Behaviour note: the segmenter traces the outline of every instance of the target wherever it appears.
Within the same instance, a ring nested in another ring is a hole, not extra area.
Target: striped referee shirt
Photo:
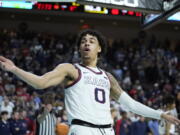
[[[36,130],[37,128],[36,133],[36,135],[55,135],[56,120],[55,115],[53,113],[49,113],[45,112],[47,113],[41,114],[44,115],[43,118],[44,116],[43,120],[39,121],[37,119],[36,124]]]

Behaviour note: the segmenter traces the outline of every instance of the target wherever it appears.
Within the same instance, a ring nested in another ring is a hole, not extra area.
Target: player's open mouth
[[[84,51],[87,52],[91,50],[89,48],[85,48]]]

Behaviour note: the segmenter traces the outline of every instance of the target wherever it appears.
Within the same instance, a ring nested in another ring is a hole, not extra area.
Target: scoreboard
[[[112,8],[124,9],[138,11],[149,13],[159,13],[163,11],[163,4],[162,0],[77,0],[77,2],[81,4],[85,4],[100,5],[105,7]]]
[[[132,1],[128,0],[79,0],[79,2],[85,1],[83,2],[91,2],[95,3],[108,4],[117,5],[118,6],[119,5],[133,7],[138,7],[139,5],[138,0],[130,0]]]
[[[39,2],[37,3],[33,6],[33,9],[40,10],[47,10],[51,11],[50,10],[56,11],[69,12],[90,13],[109,15],[114,15],[119,16],[117,15],[124,16],[131,16],[140,17],[142,13],[138,12],[124,10],[114,9],[106,8],[98,6],[88,5],[82,5],[75,3],[43,3]]]
[[[81,13],[97,14],[106,15],[123,16],[129,16],[140,17],[142,14],[139,12],[137,12],[130,10],[129,11],[127,10],[122,9],[122,10],[114,8],[107,8],[99,6],[91,5],[82,5],[75,2],[69,2],[73,0],[69,0],[68,3],[67,0],[63,0],[66,1],[66,2],[58,2],[47,2],[23,1],[2,1],[0,0],[0,9],[1,7],[6,8],[13,8],[37,10],[55,11],[60,13],[63,12]],[[43,0],[37,0],[40,1],[45,1]],[[52,0],[54,1],[56,0]]]

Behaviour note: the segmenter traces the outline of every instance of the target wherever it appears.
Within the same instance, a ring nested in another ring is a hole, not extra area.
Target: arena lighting
[[[146,30],[162,22],[167,21],[173,22],[177,21],[175,22],[180,22],[180,4],[178,5],[176,5],[171,9],[167,11],[160,14],[151,14],[143,15],[142,18],[142,27],[145,31]]]
[[[0,7],[7,8],[11,8],[26,9],[32,9],[34,3],[32,2],[18,1],[0,1]]]
[[[179,21],[180,23],[180,11],[167,18],[168,21]]]

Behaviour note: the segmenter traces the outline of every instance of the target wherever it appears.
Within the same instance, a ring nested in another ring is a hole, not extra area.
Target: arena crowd
[[[135,99],[155,109],[160,109],[164,110],[167,106],[168,102],[165,98],[170,96],[174,98],[173,104],[175,108],[171,108],[171,113],[180,119],[180,42],[167,39],[160,41],[155,35],[148,35],[144,32],[140,32],[139,35],[128,41],[121,39],[108,39],[108,46],[107,53],[101,59],[99,66],[106,70],[110,71],[117,79],[121,87],[131,95]],[[51,70],[60,63],[68,62],[73,63],[79,62],[79,56],[78,49],[75,43],[76,35],[72,34],[64,35],[58,35],[47,33],[41,33],[29,31],[24,32],[16,30],[0,29],[0,54],[12,60],[16,65],[25,70],[36,74],[41,75]],[[53,111],[57,118],[57,125],[61,123],[68,125],[64,102],[64,96],[63,85],[46,89],[47,90],[36,90],[26,84],[10,73],[4,72],[0,69],[0,111],[1,115],[0,128],[0,132],[3,135],[35,135],[36,123],[35,125],[36,113],[43,107],[42,96],[45,92],[51,91],[54,96]],[[112,100],[111,105],[112,118],[114,119],[114,128],[117,135],[160,135],[159,130],[160,121],[148,119],[130,113],[125,107],[118,104]],[[175,127],[170,133],[174,135],[180,133],[179,128]],[[3,130],[3,125],[7,127]],[[61,128],[58,125],[56,129]],[[61,130],[69,130],[65,128]]]

